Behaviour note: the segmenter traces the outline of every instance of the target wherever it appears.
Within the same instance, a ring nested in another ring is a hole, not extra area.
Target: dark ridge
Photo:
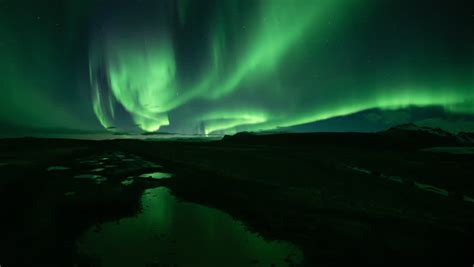
[[[382,135],[386,136],[395,142],[401,144],[403,144],[414,147],[421,147],[444,146],[460,146],[464,145],[457,136],[440,128],[434,128],[423,126],[419,126],[412,123],[395,126],[387,130],[379,133]]]
[[[437,146],[460,146],[467,145],[459,137],[444,130],[439,128],[422,127],[414,124],[403,124],[391,128],[385,131],[374,133],[342,132],[293,133],[265,134],[260,134],[245,132],[241,132],[231,136],[227,134],[221,141],[229,144],[245,144],[275,146],[319,146],[324,147],[334,144],[358,147],[372,146],[382,148],[411,148],[416,149]],[[465,140],[471,135],[465,135]]]
[[[468,143],[473,144],[474,142],[474,132],[459,132],[457,135],[461,142]]]

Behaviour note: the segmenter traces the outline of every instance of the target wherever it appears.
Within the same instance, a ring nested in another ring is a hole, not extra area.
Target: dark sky
[[[117,131],[163,131],[185,133],[230,133],[246,130],[251,131],[285,129],[300,131],[336,130],[341,131],[369,131],[407,122],[444,127],[451,131],[474,130],[474,1],[383,0],[199,0],[151,0],[0,0],[0,123],[2,131],[20,132],[51,131],[94,131],[106,129]]]

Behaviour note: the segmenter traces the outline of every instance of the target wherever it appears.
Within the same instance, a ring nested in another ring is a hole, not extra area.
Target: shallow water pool
[[[166,188],[160,187],[146,190],[142,198],[143,212],[137,216],[103,224],[98,227],[99,231],[93,228],[86,231],[78,241],[78,249],[81,254],[89,256],[95,256],[99,259],[102,266],[146,266],[152,264],[160,266],[260,266],[289,266],[293,263],[302,262],[302,253],[295,246],[287,242],[279,241],[266,241],[257,234],[249,232],[243,225],[224,212],[193,203],[178,201]]]

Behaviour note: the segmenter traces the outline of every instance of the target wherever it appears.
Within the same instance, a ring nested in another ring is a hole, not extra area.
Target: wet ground
[[[0,207],[4,215],[1,221],[0,262],[1,266],[80,266],[113,265],[190,266],[194,261],[206,266],[298,266],[300,261],[302,266],[343,266],[352,265],[375,266],[402,266],[408,263],[423,266],[470,266],[474,259],[471,248],[474,240],[474,207],[473,156],[468,154],[437,153],[421,151],[417,148],[377,145],[363,146],[358,139],[351,143],[350,135],[342,146],[340,138],[324,140],[324,136],[299,144],[301,136],[294,140],[273,143],[262,140],[255,144],[243,142],[149,142],[133,140],[100,141],[21,139],[0,141]]]
[[[361,173],[367,175],[373,175],[389,181],[408,185],[418,189],[447,197],[459,198],[464,201],[474,203],[474,198],[467,195],[461,195],[457,192],[454,191],[450,192],[448,190],[434,186],[435,185],[426,184],[416,181],[416,178],[409,178],[397,176],[392,176],[377,172],[378,171],[373,171],[356,166],[347,166],[347,168],[356,172]]]
[[[146,190],[141,200],[143,211],[136,216],[100,224],[86,231],[78,240],[79,253],[98,260],[102,266],[148,266],[152,265],[163,266],[291,266],[302,261],[302,254],[300,250],[287,242],[279,241],[266,241],[256,233],[249,232],[244,225],[223,212],[192,203],[178,201],[165,187],[161,187]]]
[[[297,247],[285,241],[267,241],[257,234],[249,232],[243,224],[221,211],[188,202],[181,202],[173,196],[169,189],[163,186],[162,182],[172,178],[172,175],[159,164],[145,160],[136,155],[116,151],[112,151],[77,159],[61,166],[50,166],[46,170],[63,179],[72,179],[74,183],[64,192],[64,196],[73,202],[82,198],[88,194],[85,190],[89,190],[93,187],[116,187],[120,184],[119,190],[127,190],[134,185],[147,187],[140,199],[140,212],[132,217],[126,217],[97,224],[84,231],[79,237],[76,242],[78,256],[95,265],[106,266],[148,266],[152,265],[181,266],[247,266],[292,266],[302,262],[302,253]]]

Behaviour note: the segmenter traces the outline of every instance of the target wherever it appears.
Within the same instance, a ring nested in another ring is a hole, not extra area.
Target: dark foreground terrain
[[[128,140],[95,141],[36,139],[6,139],[0,141],[0,206],[2,211],[0,249],[0,266],[27,265],[87,266],[100,264],[98,260],[78,253],[76,241],[85,230],[102,223],[136,215],[141,210],[140,197],[145,189],[160,186],[167,186],[177,198],[222,210],[244,223],[250,231],[258,233],[268,240],[284,240],[295,244],[304,254],[303,266],[389,265],[394,266],[417,264],[421,266],[472,266],[474,262],[474,155],[470,146],[447,138],[438,138],[394,132],[373,134],[339,133],[261,135],[241,134],[218,141],[150,141]],[[129,177],[156,170],[174,173],[174,178],[158,180],[136,179],[132,185],[125,183]],[[99,173],[92,179],[83,179],[80,173]],[[284,263],[290,266],[297,265],[287,256]],[[259,266],[259,260],[251,260],[247,266]]]

